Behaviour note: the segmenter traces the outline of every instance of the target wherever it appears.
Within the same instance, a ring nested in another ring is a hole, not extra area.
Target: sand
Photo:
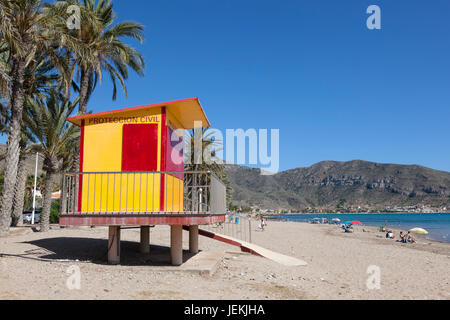
[[[337,226],[269,221],[264,232],[253,231],[252,238],[254,243],[280,253],[296,257],[307,262],[308,266],[288,267],[260,257],[239,253],[238,248],[200,236],[200,250],[216,250],[224,253],[216,272],[212,275],[203,275],[186,272],[176,272],[174,268],[167,266],[168,261],[149,258],[138,253],[139,229],[122,230],[122,265],[114,266],[105,264],[107,228],[55,228],[47,233],[29,233],[0,239],[0,299],[238,299],[450,299],[450,244],[420,240],[415,244],[403,244],[387,239],[373,228],[357,227],[354,234],[345,234]],[[151,230],[152,251],[164,253],[169,243],[169,227],[157,226]],[[77,266],[80,270],[80,289],[69,289],[65,283],[70,276],[67,271],[70,266]],[[366,282],[370,275],[366,272],[369,266],[378,266],[380,273],[379,288],[368,289]],[[184,248],[188,249],[188,233],[183,232]],[[363,228],[372,231],[362,233]]]

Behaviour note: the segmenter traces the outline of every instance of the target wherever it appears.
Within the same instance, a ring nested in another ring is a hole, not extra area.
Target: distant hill
[[[34,175],[35,166],[36,156],[34,153],[27,158],[26,165],[27,175]],[[42,168],[42,157],[40,157],[38,165],[38,172],[39,174],[43,173]],[[6,152],[6,145],[0,144],[0,155],[4,155]],[[0,171],[4,170],[5,161],[4,160],[0,160]]]
[[[358,160],[348,162],[324,161],[307,168],[298,168],[281,172],[271,176],[260,175],[260,170],[241,166],[225,165],[233,190],[233,203],[242,206],[257,206],[267,209],[303,210],[310,208],[335,209],[339,206],[359,206],[372,209],[383,209],[387,207],[424,205],[437,207],[450,206],[450,172],[439,171],[416,165],[382,164]]]

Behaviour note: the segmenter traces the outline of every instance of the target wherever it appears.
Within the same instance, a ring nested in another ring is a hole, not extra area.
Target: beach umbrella
[[[410,229],[409,231],[414,233],[421,234],[429,234],[427,233],[429,232],[424,229],[416,227],[417,228]]]
[[[352,221],[351,224],[354,225],[363,225],[363,223],[359,221]]]
[[[334,221],[339,222],[342,221],[338,218],[334,218],[330,221]]]
[[[351,224],[353,222],[351,221],[345,221],[344,224]]]

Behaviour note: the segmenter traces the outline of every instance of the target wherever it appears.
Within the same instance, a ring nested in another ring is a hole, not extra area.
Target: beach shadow
[[[100,239],[69,237],[58,237],[56,238],[49,238],[23,242],[24,243],[33,245],[37,247],[36,249],[28,250],[23,254],[13,255],[25,259],[48,260],[52,261],[65,260],[86,262],[107,265],[107,250],[108,240]],[[134,242],[121,240],[121,261],[120,265],[133,266],[138,266],[142,265],[151,266],[171,266],[170,259],[170,248],[165,246],[150,245],[150,254],[144,254],[139,252],[139,242]],[[183,264],[196,255],[183,249]]]

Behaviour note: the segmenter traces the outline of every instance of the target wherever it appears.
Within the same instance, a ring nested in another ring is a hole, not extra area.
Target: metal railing
[[[245,241],[251,243],[252,241],[252,219],[248,217],[238,214],[228,213],[225,218],[225,223],[218,223],[211,225],[207,225],[201,226],[201,229],[215,233],[224,235]],[[257,223],[253,222],[253,227],[255,227]]]
[[[226,214],[226,188],[222,181],[213,173],[209,171],[153,171],[151,172],[99,172],[65,173],[63,179],[62,202],[62,214],[172,214]]]

